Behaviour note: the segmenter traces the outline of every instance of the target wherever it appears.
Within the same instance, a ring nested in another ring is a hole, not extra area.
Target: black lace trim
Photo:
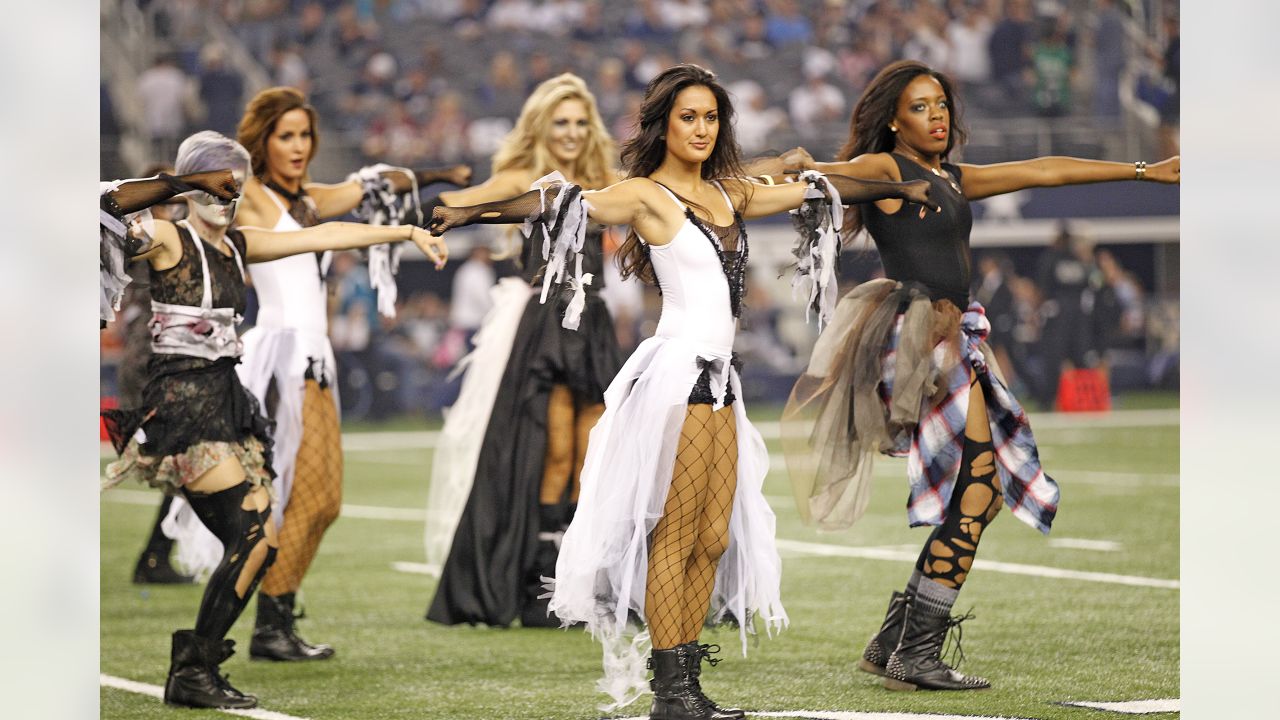
[[[740,318],[742,298],[745,292],[745,270],[749,254],[749,245],[744,223],[740,213],[734,210],[734,222],[738,232],[738,248],[737,252],[724,250],[716,235],[686,205],[685,212],[686,216],[695,227],[708,239],[716,253],[729,286],[731,312],[734,318]]]
[[[690,405],[702,404],[715,405],[715,398],[711,390],[710,373],[714,371],[718,372],[722,362],[721,360],[710,360],[698,355],[696,362],[701,371],[691,391],[688,401]],[[726,384],[723,406],[727,407],[732,405],[736,400],[730,384]],[[730,361],[731,365],[740,377],[743,365],[738,353],[732,352]]]

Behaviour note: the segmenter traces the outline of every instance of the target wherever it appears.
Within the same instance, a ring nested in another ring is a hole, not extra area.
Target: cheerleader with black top
[[[528,218],[546,225],[553,240],[547,267],[553,281],[563,276],[574,285],[574,255],[580,250],[586,221],[631,225],[632,231],[618,253],[624,272],[659,284],[664,304],[656,334],[639,345],[605,392],[605,412],[590,434],[579,508],[563,539],[549,608],[566,624],[581,622],[605,645],[605,678],[600,685],[613,698],[609,710],[632,702],[643,692],[646,654],[654,671],[652,718],[669,720],[742,718],[743,711],[718,707],[701,692],[699,664],[717,648],[697,643],[705,620],[721,621],[728,612],[740,621],[743,649],[757,619],[770,634],[788,622],[779,597],[781,563],[774,543],[775,519],[761,491],[769,460],[763,441],[746,416],[733,349],[749,247],[742,220],[796,209],[822,185],[838,204],[890,197],[926,201],[927,184],[870,182],[841,177],[775,186],[759,186],[743,180],[729,97],[712,73],[695,65],[677,65],[655,76],[646,91],[637,134],[622,150],[622,164],[630,179],[596,192],[561,183],[539,188],[514,199],[467,208],[436,207],[432,232],[475,222],[511,222]],[[646,632],[627,625],[631,612],[645,620]]]
[[[442,440],[434,455],[425,529],[427,562],[441,577],[425,617],[438,623],[507,626],[518,617],[525,627],[559,627],[560,621],[548,611],[541,578],[554,575],[560,540],[576,508],[588,434],[604,410],[604,392],[623,362],[611,317],[599,293],[604,284],[603,226],[586,227],[581,256],[581,285],[546,284],[543,227],[534,224],[523,237],[519,277],[504,278],[489,292],[495,303],[474,338],[475,350],[459,364],[466,371],[458,400],[446,412]],[[541,83],[526,101],[516,125],[493,158],[493,177],[471,189],[440,193],[440,202],[450,207],[504,199],[528,190],[536,180],[553,172],[585,188],[598,189],[616,181],[615,148],[584,80],[567,72]]]
[[[872,80],[852,113],[850,137],[834,163],[813,163],[801,149],[778,164],[894,181],[925,180],[942,212],[920,213],[896,199],[880,200],[855,212],[845,230],[855,232],[865,227],[880,254],[887,278],[863,283],[845,295],[815,347],[806,373],[798,380],[784,415],[784,449],[804,518],[825,529],[847,528],[867,506],[874,453],[908,457],[910,525],[934,525],[904,592],[894,592],[882,627],[866,647],[857,667],[881,676],[889,689],[963,690],[990,687],[988,680],[959,673],[939,659],[945,634],[957,623],[949,613],[971,569],[981,535],[1003,505],[1029,525],[1047,534],[1059,504],[1058,484],[1044,474],[1026,415],[1007,387],[985,339],[990,329],[981,304],[969,301],[971,201],[1025,188],[1126,180],[1179,182],[1179,158],[1150,165],[1050,157],[985,166],[947,163],[948,155],[966,138],[950,80],[915,60],[887,66]]]
[[[112,319],[110,303],[123,289],[114,270],[132,256],[149,261],[153,316],[150,324],[152,354],[141,408],[104,414],[120,459],[107,466],[104,489],[131,478],[184,496],[202,522],[223,545],[222,561],[209,577],[194,629],[173,633],[170,669],[164,692],[165,703],[195,707],[250,708],[258,700],[235,689],[217,670],[233,653],[233,641],[223,640],[274,558],[278,541],[271,517],[271,436],[257,401],[242,386],[235,370],[242,347],[235,329],[245,305],[245,265],[298,254],[360,247],[410,238],[432,259],[442,264],[448,251],[440,241],[417,228],[375,227],[343,222],[285,234],[253,228],[231,229],[240,188],[249,171],[249,155],[239,144],[214,132],[200,132],[181,143],[175,165],[179,174],[231,168],[224,184],[186,186],[189,217],[176,224],[153,219],[130,231],[130,214],[142,205],[124,202],[133,183],[112,183],[104,187],[101,250],[103,270],[103,320]]]

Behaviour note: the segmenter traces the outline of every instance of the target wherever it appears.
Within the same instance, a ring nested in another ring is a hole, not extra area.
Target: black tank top
[[[931,298],[949,300],[962,310],[967,308],[971,275],[969,242],[972,225],[972,212],[968,201],[947,179],[936,175],[906,157],[891,153],[899,168],[903,181],[923,179],[930,183],[930,197],[940,205],[941,213],[926,209],[924,219],[919,216],[920,206],[904,202],[899,211],[888,215],[871,202],[862,206],[864,223],[877,248],[887,277],[904,283],[913,282],[924,286]],[[961,170],[953,164],[943,162],[942,167],[960,186]]]
[[[246,288],[235,257],[225,254],[227,250],[192,236],[182,225],[176,227],[182,247],[182,257],[174,267],[164,270],[152,270],[150,276],[151,298],[162,303],[200,307],[203,295],[203,276],[199,252],[194,243],[202,243],[209,270],[213,308],[233,308],[237,314],[243,314],[245,307]],[[226,230],[226,238],[235,245],[242,259],[247,254],[247,248],[243,235],[238,229],[233,228]]]

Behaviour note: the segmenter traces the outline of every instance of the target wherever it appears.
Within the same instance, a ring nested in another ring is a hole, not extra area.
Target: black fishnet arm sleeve
[[[932,209],[937,209],[937,204],[929,198],[929,182],[922,180],[900,182],[862,179],[832,174],[825,176],[840,195],[841,203],[845,205],[870,202],[883,199],[901,199],[926,205]]]
[[[219,170],[178,176],[161,173],[154,178],[126,181],[114,190],[101,194],[100,206],[117,218],[142,210],[179,194],[193,190],[202,190],[226,199],[233,199],[238,193],[230,170]]]
[[[471,206],[453,207],[438,205],[433,209],[431,218],[425,227],[435,235],[442,235],[447,229],[474,224],[506,224],[521,223],[539,218],[544,213],[544,203],[546,208],[553,207],[555,199],[564,186],[554,186],[543,191],[531,190],[521,195],[509,199]]]

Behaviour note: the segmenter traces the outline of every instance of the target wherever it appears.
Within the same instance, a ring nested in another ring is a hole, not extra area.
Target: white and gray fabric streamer
[[[129,214],[122,220],[115,217],[104,209],[100,209],[100,321],[105,322],[114,321],[116,313],[120,309],[124,291],[131,280],[127,267],[132,257],[146,251],[150,246],[153,233],[152,218],[149,208]],[[118,180],[100,183],[100,196],[113,191],[123,184],[135,180]]]
[[[811,309],[817,314],[818,331],[831,321],[838,298],[838,279],[836,271],[840,247],[840,230],[844,221],[844,210],[839,193],[825,175],[815,170],[809,170],[800,174],[800,180],[809,184],[801,207],[791,211],[794,226],[799,234],[793,253],[797,261],[792,281],[793,298],[808,285],[805,313],[807,323]]]
[[[546,261],[540,302],[545,303],[553,284],[567,282],[573,293],[562,321],[562,327],[577,331],[585,304],[586,286],[593,282],[592,273],[582,273],[582,253],[588,222],[589,203],[578,194],[569,200],[569,189],[575,186],[556,170],[536,180],[529,189],[540,192],[540,212],[526,220],[521,229],[527,241],[537,223],[543,230],[542,258]],[[559,191],[548,206],[547,191],[559,187]],[[563,208],[564,218],[556,223]],[[565,202],[573,203],[565,210]],[[570,267],[571,256],[574,262]]]
[[[371,225],[397,226],[404,224],[421,225],[422,214],[416,177],[412,170],[381,163],[364,167],[349,176],[348,180],[360,181],[364,193],[360,205],[352,212],[356,218]],[[385,317],[394,318],[398,291],[395,279],[404,247],[398,242],[370,246],[367,250],[370,286],[378,292],[378,311]],[[394,192],[392,182],[381,174],[387,171],[399,171],[407,174],[412,182],[411,191],[403,195]]]

